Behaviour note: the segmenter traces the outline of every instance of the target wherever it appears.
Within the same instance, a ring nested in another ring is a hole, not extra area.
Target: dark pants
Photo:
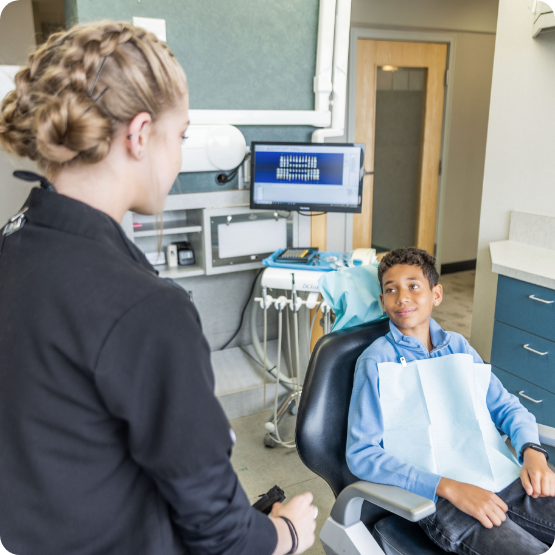
[[[537,555],[545,553],[553,545],[555,536],[555,498],[533,498],[527,495],[519,478],[509,486],[497,494],[508,505],[507,520],[500,526],[487,529],[476,519],[459,510],[451,503],[443,498],[439,498],[436,507],[436,512],[419,523],[428,536],[445,551],[466,555]]]

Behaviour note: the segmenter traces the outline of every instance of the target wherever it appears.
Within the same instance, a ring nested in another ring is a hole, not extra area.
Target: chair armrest
[[[550,446],[555,447],[555,428],[549,427],[538,423],[539,438],[541,443]]]
[[[395,486],[378,484],[365,481],[358,481],[345,488],[337,498],[331,512],[331,517],[338,523],[344,526],[350,526],[360,520],[363,501],[367,501],[387,510],[412,522],[416,522],[434,513],[436,509],[435,502],[416,494]]]

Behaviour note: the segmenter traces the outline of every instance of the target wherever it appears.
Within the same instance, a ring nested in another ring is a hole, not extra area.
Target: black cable
[[[319,216],[327,214],[327,212],[309,213],[304,213],[300,211],[299,212],[300,216],[311,217]]]
[[[216,176],[216,183],[220,186],[224,186],[232,181],[237,175],[240,168],[251,155],[250,151],[245,156],[240,164],[233,169],[228,173],[221,173]]]
[[[262,368],[263,368],[263,363],[262,363],[245,349],[243,346],[240,346],[240,349],[257,364]],[[278,367],[275,364],[274,367],[270,368],[271,369],[266,368],[266,370],[270,373],[275,369]]]
[[[239,333],[242,327],[245,313],[248,305],[251,299],[255,286],[257,282],[258,278],[264,269],[264,268],[260,269],[255,278],[250,291],[246,302],[243,308],[239,325],[237,329],[232,336],[220,350],[225,350],[228,346],[235,338]]]

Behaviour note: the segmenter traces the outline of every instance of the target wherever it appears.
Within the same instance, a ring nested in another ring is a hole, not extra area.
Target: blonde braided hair
[[[188,91],[185,74],[170,50],[152,34],[125,22],[105,22],[78,25],[67,31],[54,34],[29,57],[28,65],[20,70],[15,77],[16,88],[5,97],[0,108],[0,145],[8,152],[32,159],[52,178],[65,165],[79,163],[95,164],[107,156],[115,132],[141,112],[149,112],[155,122],[163,111],[176,105]]]

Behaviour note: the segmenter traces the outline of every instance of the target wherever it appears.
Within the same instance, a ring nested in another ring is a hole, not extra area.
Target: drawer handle
[[[529,344],[525,344],[524,346],[523,344],[523,348],[538,355],[543,356],[547,355],[549,353],[547,352],[540,352],[536,350],[529,347]]]
[[[548,301],[538,298],[533,295],[530,295],[529,298],[533,300],[547,304],[553,304],[555,301]]]
[[[517,393],[524,398],[534,403],[538,404],[542,402],[542,400],[536,400],[524,394],[524,390]]]

